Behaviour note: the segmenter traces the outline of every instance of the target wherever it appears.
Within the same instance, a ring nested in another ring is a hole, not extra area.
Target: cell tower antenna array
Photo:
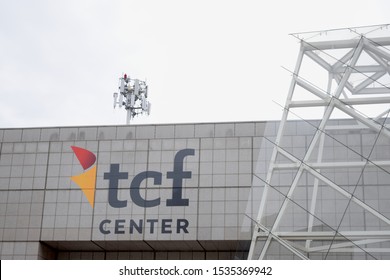
[[[119,78],[119,93],[115,92],[113,95],[114,99],[114,107],[115,109],[117,104],[121,109],[123,105],[127,112],[126,123],[129,124],[131,119],[140,114],[145,114],[149,115],[151,106],[150,102],[147,100],[148,96],[148,87],[145,81],[142,81],[138,79],[132,79],[125,74]]]

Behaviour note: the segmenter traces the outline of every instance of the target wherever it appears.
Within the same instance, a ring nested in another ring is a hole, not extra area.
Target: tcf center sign
[[[192,179],[192,172],[184,169],[184,161],[186,157],[195,155],[195,149],[182,149],[175,154],[173,165],[173,170],[167,172],[167,178],[172,180],[172,186],[170,198],[162,201],[161,197],[147,198],[142,196],[140,187],[142,182],[148,179],[152,179],[154,185],[158,186],[162,185],[162,173],[157,171],[144,171],[134,176],[129,185],[129,195],[128,199],[120,199],[118,195],[119,187],[119,180],[129,180],[128,172],[121,171],[121,165],[116,163],[110,164],[110,170],[104,173],[104,180],[108,180],[108,206],[114,208],[126,208],[130,199],[137,207],[148,208],[157,207],[163,204],[167,207],[184,207],[189,206],[189,199],[183,196],[183,179]],[[188,234],[189,221],[184,218],[170,219],[147,218],[149,219],[119,219],[104,219],[99,222],[99,230],[103,235],[122,234],[130,234],[137,233],[141,234],[145,231],[152,234],[156,232],[157,228],[161,229],[160,234],[170,234],[174,233],[179,234],[183,233]]]

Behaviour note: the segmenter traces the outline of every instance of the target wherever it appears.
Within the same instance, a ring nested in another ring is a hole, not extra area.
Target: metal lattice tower
[[[390,209],[383,209],[371,196],[375,193],[381,200],[379,188],[390,188],[390,158],[382,154],[383,147],[390,148],[390,134],[388,118],[390,110],[390,25],[383,25],[291,34],[300,41],[300,49],[289,90],[276,138],[272,140],[273,148],[265,178],[260,178],[263,184],[258,214],[254,219],[254,229],[248,259],[271,259],[273,252],[285,252],[296,258],[306,259],[317,258],[322,259],[349,257],[345,254],[359,254],[360,258],[371,259],[381,258],[381,253],[390,256]],[[285,130],[290,121],[295,119],[310,131],[305,137],[304,151],[295,149],[289,145]],[[283,176],[291,178],[288,184],[284,186],[277,180]],[[383,179],[385,183],[370,180],[372,174]],[[317,121],[313,120],[314,113],[318,115]],[[353,144],[353,139],[361,142]]]

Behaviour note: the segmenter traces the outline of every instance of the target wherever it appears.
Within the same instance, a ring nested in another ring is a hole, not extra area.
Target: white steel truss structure
[[[272,143],[272,152],[265,176],[255,175],[262,183],[262,192],[257,217],[253,218],[254,228],[248,259],[290,258],[307,259],[357,258],[368,259],[390,258],[390,197],[386,197],[390,187],[390,134],[388,118],[390,110],[390,25],[374,26],[295,34],[291,34],[300,40],[300,49],[290,86],[281,121],[275,139],[266,139]],[[291,120],[298,120],[298,124],[307,128],[303,137],[294,139],[285,131]],[[290,144],[300,138],[305,144]],[[317,121],[313,121],[312,114],[320,114]],[[306,111],[312,120],[306,119]]]

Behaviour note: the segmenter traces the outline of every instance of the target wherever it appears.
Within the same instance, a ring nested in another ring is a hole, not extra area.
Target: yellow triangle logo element
[[[95,190],[96,184],[96,175],[97,169],[95,165],[94,167],[93,167],[87,171],[79,175],[73,176],[70,178],[81,188],[93,209],[94,205]]]

